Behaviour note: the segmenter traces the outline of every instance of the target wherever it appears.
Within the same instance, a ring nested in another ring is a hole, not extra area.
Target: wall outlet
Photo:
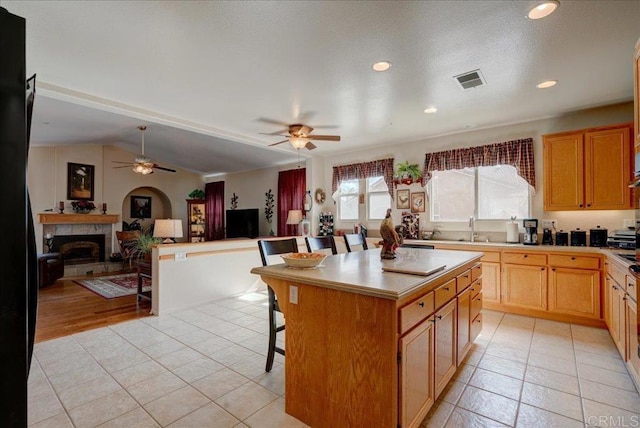
[[[181,261],[186,261],[187,259],[187,257],[186,252],[176,252],[175,255],[175,260],[176,262]]]
[[[541,228],[545,229],[546,228],[551,229],[555,226],[556,230],[558,228],[558,224],[556,219],[542,219],[540,223]]]
[[[290,303],[294,304],[298,304],[298,287],[296,286],[290,285],[289,289],[290,293],[289,298]]]
[[[624,219],[623,222],[623,227],[626,228],[633,228],[633,219]]]

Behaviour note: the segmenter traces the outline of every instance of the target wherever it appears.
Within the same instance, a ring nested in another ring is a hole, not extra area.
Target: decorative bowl
[[[314,268],[321,264],[324,259],[326,258],[326,254],[316,253],[292,253],[281,256],[285,263],[287,267],[294,268]]]

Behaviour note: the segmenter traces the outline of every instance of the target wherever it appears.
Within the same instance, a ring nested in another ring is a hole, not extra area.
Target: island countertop
[[[469,262],[480,259],[482,252],[444,250],[431,250],[407,248],[397,248],[398,259],[392,260],[380,260],[380,248],[328,256],[318,268],[310,269],[291,269],[282,264],[252,268],[251,273],[267,277],[312,285],[393,300],[399,300]],[[427,276],[382,271],[382,267],[407,267],[412,268],[431,267],[445,265],[444,269]]]

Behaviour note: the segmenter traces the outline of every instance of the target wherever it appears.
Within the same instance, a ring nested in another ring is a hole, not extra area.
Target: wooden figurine
[[[382,222],[379,230],[382,238],[381,245],[382,245],[381,256],[382,259],[396,259],[395,249],[402,244],[401,239],[395,229],[391,215],[391,209],[388,209],[385,218]]]

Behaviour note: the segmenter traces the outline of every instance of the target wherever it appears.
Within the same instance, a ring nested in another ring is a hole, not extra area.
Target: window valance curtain
[[[206,226],[205,230],[206,236],[205,238],[207,241],[225,239],[224,218],[224,181],[205,183],[205,200]]]
[[[535,189],[535,175],[533,149],[533,138],[522,139],[469,148],[463,148],[425,154],[424,176],[427,183],[432,177],[431,171],[443,171],[482,166],[511,165],[515,167],[519,175]]]
[[[364,179],[372,177],[382,176],[387,186],[392,199],[394,190],[393,184],[394,164],[394,158],[380,160],[367,162],[333,167],[332,190],[333,195],[338,189],[341,181],[357,179]]]

